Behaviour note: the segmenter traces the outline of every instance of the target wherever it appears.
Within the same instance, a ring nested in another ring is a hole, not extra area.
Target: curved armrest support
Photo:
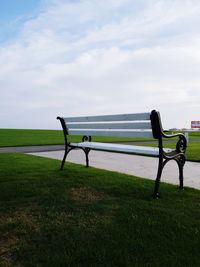
[[[163,132],[162,133],[162,137],[167,138],[169,138],[178,137],[179,139],[176,144],[176,151],[179,153],[185,153],[187,146],[187,140],[184,134],[180,133],[172,134],[168,135]]]
[[[162,132],[162,136],[165,138],[170,138],[182,136],[185,137],[185,135],[181,133],[169,134],[164,133],[166,132]]]
[[[91,136],[83,136],[82,138],[82,142],[88,141],[91,142],[92,138]]]

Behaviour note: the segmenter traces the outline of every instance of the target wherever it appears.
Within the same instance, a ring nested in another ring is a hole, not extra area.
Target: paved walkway
[[[91,151],[89,156],[90,160],[90,166],[119,172],[155,180],[157,170],[158,162],[158,158],[147,157],[134,155],[106,152],[95,151]],[[200,163],[190,162],[186,162],[184,169],[184,185],[190,187],[200,189]],[[173,184],[179,184],[178,173],[178,169],[177,165],[175,161],[171,161],[165,166],[161,180]],[[80,150],[72,150],[68,156],[67,161],[75,163],[85,164],[85,157],[84,153]],[[62,160],[64,153],[63,149],[62,151],[57,151],[34,153],[30,153],[33,155],[50,158]],[[65,168],[67,168],[67,164],[66,162]]]

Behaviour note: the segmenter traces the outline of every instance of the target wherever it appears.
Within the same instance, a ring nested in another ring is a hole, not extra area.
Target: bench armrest
[[[170,134],[165,134],[163,131],[162,133],[162,137],[167,138],[171,138],[178,137],[179,139],[176,144],[176,149],[178,153],[185,153],[187,146],[187,140],[184,134],[180,133]]]
[[[170,134],[166,134],[164,130],[162,133],[162,136],[165,138],[167,138],[180,137],[181,135],[184,139],[185,137],[185,135],[181,133]]]

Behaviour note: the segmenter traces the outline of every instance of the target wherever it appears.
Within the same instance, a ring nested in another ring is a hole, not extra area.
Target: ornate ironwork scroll
[[[82,138],[82,142],[86,142],[87,141],[91,142],[92,139],[91,136],[83,136]]]
[[[176,145],[176,149],[178,153],[185,153],[187,145],[187,141],[185,137],[181,135],[180,134],[179,139]]]

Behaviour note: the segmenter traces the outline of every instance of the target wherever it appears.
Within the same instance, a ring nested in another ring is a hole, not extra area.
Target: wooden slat
[[[138,113],[134,114],[127,114],[109,115],[97,116],[71,117],[65,117],[64,119],[66,123],[69,122],[92,122],[109,121],[131,121],[150,120],[150,113]]]
[[[83,147],[92,149],[96,150],[109,151],[128,152],[128,153],[141,154],[158,156],[159,154],[159,149],[158,147],[154,147],[136,146],[132,145],[114,144],[108,143],[90,142],[82,142],[80,143],[71,143],[72,146],[79,147]],[[173,149],[167,148],[163,150],[168,153],[173,151]]]
[[[75,130],[70,130],[69,129],[68,134],[73,135],[78,135],[95,136],[104,136],[121,137],[135,137],[148,138],[152,138],[152,131],[136,131],[118,130],[120,131],[114,130],[77,130],[73,129]]]
[[[131,145],[115,144],[107,143],[89,142],[83,142],[79,143],[71,143],[72,146],[79,147],[83,147],[93,149],[95,150],[110,151],[124,152],[136,154],[141,154],[158,156],[159,154],[159,148],[155,147],[136,146]],[[172,149],[169,150],[172,151]]]
[[[80,123],[82,124],[78,123],[72,124],[70,123],[66,124],[67,128],[70,129],[151,129],[151,123],[149,122],[133,122],[129,123]]]

